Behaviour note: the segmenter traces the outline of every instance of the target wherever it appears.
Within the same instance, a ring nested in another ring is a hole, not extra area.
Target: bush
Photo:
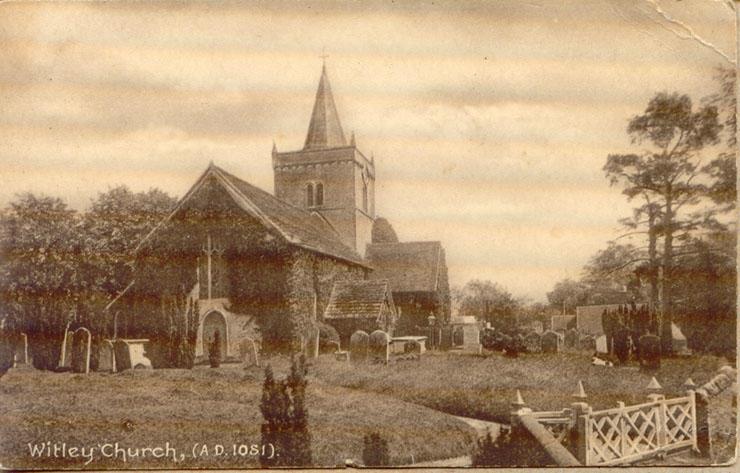
[[[340,344],[340,336],[336,329],[330,325],[318,321],[317,326],[319,330],[319,349],[320,353],[333,353],[336,348],[336,344]]]
[[[629,355],[629,350],[630,346],[629,341],[630,332],[623,328],[616,331],[614,335],[613,343],[613,347],[614,353],[620,364],[624,364],[628,361]]]
[[[511,429],[507,427],[502,426],[498,436],[494,442],[492,437],[490,431],[483,437],[478,440],[477,447],[473,454],[472,461],[472,466],[477,467],[498,467],[517,466],[517,454],[515,444],[512,440]]]
[[[270,365],[265,368],[265,378],[260,408],[265,422],[261,425],[262,445],[273,445],[275,454],[271,456],[271,449],[266,449],[266,454],[260,457],[261,467],[301,466],[312,466],[311,436],[308,427],[308,413],[305,406],[305,395],[307,370],[305,356],[301,355],[297,360],[293,357],[290,374],[285,380],[275,381]]]
[[[379,433],[375,432],[364,436],[363,441],[364,445],[362,455],[363,462],[365,466],[385,466],[390,464],[390,459],[389,454],[388,443],[386,439],[382,437]]]

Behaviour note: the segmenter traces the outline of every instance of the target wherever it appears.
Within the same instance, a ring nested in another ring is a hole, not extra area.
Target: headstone
[[[478,326],[474,324],[467,324],[462,326],[463,332],[463,345],[462,349],[464,353],[468,353],[479,354],[482,352],[482,346],[480,342],[480,335]]]
[[[71,368],[72,350],[72,346],[74,331],[66,331],[63,339],[61,348],[60,355],[59,368]]]
[[[350,338],[350,360],[352,363],[363,362],[367,361],[368,356],[370,335],[363,331],[359,330],[354,332]]]
[[[565,332],[564,339],[564,344],[566,348],[573,349],[578,348],[578,337],[579,339],[578,333],[576,329],[569,329]]]
[[[14,363],[19,364],[29,364],[28,349],[28,342],[26,333],[21,333],[15,346]]]
[[[256,343],[253,339],[249,338],[245,338],[240,342],[239,347],[241,359],[245,367],[255,366],[259,366],[259,356]]]
[[[453,326],[446,326],[441,329],[440,349],[445,351],[451,349],[453,345]]]
[[[388,363],[389,359],[389,348],[390,338],[388,334],[381,330],[376,330],[369,335],[369,352],[370,360],[374,362]]]
[[[560,351],[562,343],[560,335],[556,332],[549,330],[543,333],[542,338],[542,349],[543,353],[557,353]]]
[[[527,335],[524,340],[525,347],[527,352],[532,353],[540,353],[542,350],[542,340],[540,335],[536,332],[532,332]]]
[[[131,362],[131,358],[129,352],[128,346],[126,342],[120,339],[113,341],[114,353],[115,367],[115,371],[118,372],[133,368],[132,367]]]
[[[595,339],[595,351],[598,353],[604,354],[608,353],[608,350],[607,339],[606,335],[601,335]]]
[[[596,350],[596,338],[592,335],[585,335],[579,339],[578,346],[580,350],[584,350],[592,352]]]
[[[99,348],[99,352],[98,371],[115,372],[115,355],[113,345],[110,340],[102,340]]]
[[[641,368],[650,370],[659,369],[660,367],[661,341],[659,337],[655,335],[650,334],[640,337],[639,342],[640,364]]]
[[[498,335],[493,328],[487,327],[480,332],[480,341],[483,348],[487,350],[493,350],[496,348],[497,340]]]
[[[462,346],[464,343],[464,335],[463,328],[460,326],[455,326],[453,330],[453,346],[458,347]]]
[[[71,366],[73,372],[86,374],[89,373],[91,342],[91,335],[88,329],[83,327],[76,330],[73,335],[72,340],[73,340],[72,347]]]

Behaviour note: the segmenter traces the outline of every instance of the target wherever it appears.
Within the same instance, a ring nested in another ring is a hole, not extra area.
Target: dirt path
[[[500,424],[493,422],[471,418],[455,416],[458,419],[466,423],[474,429],[479,437],[484,436],[489,430],[494,439],[498,436],[500,428]],[[472,466],[472,459],[469,454],[464,456],[456,457],[428,462],[416,463],[412,466],[419,467],[468,467]]]

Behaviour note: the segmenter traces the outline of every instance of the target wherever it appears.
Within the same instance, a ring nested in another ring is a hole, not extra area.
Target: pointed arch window
[[[315,188],[315,205],[318,206],[322,206],[324,202],[324,187],[322,183],[316,183]]]
[[[312,183],[308,183],[306,186],[306,192],[307,206],[309,207],[313,207],[314,205],[314,187]]]

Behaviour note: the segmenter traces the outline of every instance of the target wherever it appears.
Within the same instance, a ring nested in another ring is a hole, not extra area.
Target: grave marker
[[[385,332],[381,330],[376,330],[369,335],[369,354],[371,362],[379,362],[387,364],[389,360],[389,350],[390,336]]]
[[[72,343],[74,332],[67,330],[64,335],[61,346],[60,355],[59,367],[64,368],[71,368],[72,350]]]
[[[524,340],[524,344],[527,352],[532,353],[540,353],[542,350],[542,337],[536,332],[532,332],[527,335]]]
[[[350,361],[353,363],[367,361],[369,349],[369,342],[370,336],[364,331],[359,330],[354,332],[350,338]]]
[[[86,374],[89,373],[91,342],[91,335],[88,329],[83,327],[78,329],[73,334],[72,341],[72,347],[71,366],[73,372]]]
[[[239,347],[241,359],[244,365],[244,367],[259,366],[259,356],[256,342],[251,338],[247,337],[240,342]]]
[[[463,342],[462,350],[464,353],[479,354],[482,352],[482,346],[480,342],[480,332],[476,324],[466,324],[462,326],[463,338],[462,342]]]
[[[562,346],[562,340],[560,335],[556,332],[549,330],[544,332],[542,336],[542,349],[543,353],[557,353],[561,350]]]
[[[115,372],[115,355],[113,345],[110,340],[102,340],[99,350],[99,354],[98,371]]]

